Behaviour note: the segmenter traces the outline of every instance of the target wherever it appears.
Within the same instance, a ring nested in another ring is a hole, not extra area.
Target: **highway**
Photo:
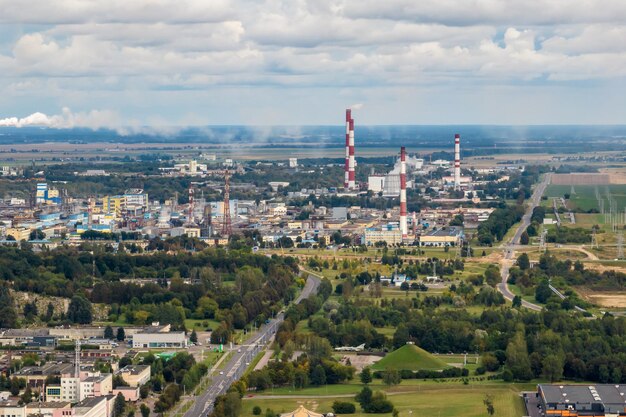
[[[501,264],[501,275],[502,279],[500,284],[498,284],[498,289],[506,299],[512,301],[515,295],[509,290],[507,282],[509,277],[509,270],[511,266],[515,261],[515,248],[519,243],[522,234],[530,224],[533,210],[539,205],[546,188],[550,182],[552,173],[548,173],[536,187],[531,197],[526,211],[522,218],[521,222],[512,238],[504,244],[504,258]],[[522,306],[537,311],[541,311],[542,307],[538,305],[522,300]]]
[[[224,366],[211,377],[211,383],[203,393],[197,397],[195,402],[192,406],[184,415],[184,417],[205,417],[212,412],[216,397],[225,393],[231,385],[239,379],[257,354],[262,351],[275,333],[278,327],[284,319],[284,314],[280,313],[268,323],[261,326],[256,334],[252,336],[242,345],[238,345],[230,352],[234,352],[232,356]],[[298,303],[312,294],[317,292],[321,279],[309,273],[305,286],[294,303]]]

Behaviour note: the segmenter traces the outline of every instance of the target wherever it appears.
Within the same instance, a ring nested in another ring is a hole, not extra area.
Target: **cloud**
[[[244,99],[262,103],[266,93],[276,97],[274,110],[256,108],[254,115],[240,111],[244,118],[290,122],[295,103],[326,97],[321,91],[336,91],[337,103],[368,102],[367,112],[376,105],[367,99],[379,89],[388,91],[384,99],[391,115],[398,91],[471,90],[480,98],[482,88],[509,86],[521,89],[530,84],[576,88],[572,81],[619,83],[626,74],[626,1],[604,0],[601,6],[590,0],[369,0],[167,0],[57,0],[0,0],[3,35],[0,45],[0,85],[6,93],[0,111],[11,114],[17,98],[24,113],[61,104],[90,113],[91,108],[125,108],[118,117],[126,125],[135,117],[146,123],[154,116],[176,122],[170,114],[202,120],[230,119]],[[47,100],[45,107],[36,106],[43,95]],[[220,109],[219,102],[231,104]],[[309,109],[297,108],[303,115]]]
[[[62,113],[57,115],[47,115],[41,112],[37,112],[21,118],[15,117],[9,117],[0,119],[0,127],[13,127],[18,128],[36,126],[36,127],[65,128],[83,127],[90,128],[95,130],[101,128],[116,128],[120,123],[119,116],[113,112],[108,110],[94,110],[87,112],[83,112],[73,113],[68,107],[62,108]]]

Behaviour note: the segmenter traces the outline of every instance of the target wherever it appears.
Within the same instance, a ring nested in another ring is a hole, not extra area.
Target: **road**
[[[546,188],[550,182],[552,173],[548,173],[535,189],[531,197],[526,211],[514,235],[504,246],[504,258],[501,263],[501,282],[498,286],[498,290],[502,293],[505,298],[512,301],[515,295],[509,290],[508,286],[509,270],[515,261],[515,246],[519,244],[520,240],[522,234],[530,224],[533,210],[539,205]],[[523,299],[522,306],[536,311],[541,311],[542,307],[524,300]]]
[[[236,346],[236,349],[232,350],[233,355],[217,374],[211,377],[211,383],[203,393],[197,397],[195,402],[191,408],[184,414],[184,417],[205,417],[212,412],[214,403],[217,396],[224,394],[232,384],[242,376],[249,364],[259,352],[263,350],[265,346],[275,333],[278,327],[284,319],[284,314],[280,313],[268,323],[263,325],[259,328],[258,332],[246,340],[245,344]],[[317,276],[309,274],[305,286],[297,298],[294,303],[298,303],[303,299],[318,291],[317,290],[321,281]]]

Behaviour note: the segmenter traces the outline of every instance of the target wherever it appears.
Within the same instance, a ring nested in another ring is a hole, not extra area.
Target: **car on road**
[[[222,371],[219,372],[220,375],[224,375],[224,372]]]
[[[236,351],[239,353],[241,353],[241,349],[240,348]]]

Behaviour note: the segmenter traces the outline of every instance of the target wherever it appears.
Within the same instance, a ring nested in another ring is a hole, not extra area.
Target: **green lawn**
[[[186,319],[184,323],[186,328],[191,331],[192,329],[204,331],[208,327],[214,329],[219,326],[219,322],[215,320],[207,319],[200,320],[194,319]]]
[[[388,369],[403,370],[442,370],[450,366],[445,362],[426,351],[414,345],[406,345],[388,354],[382,359],[372,366],[372,370],[384,370]]]
[[[578,185],[573,187],[576,194],[571,194],[572,186],[568,185],[549,185],[546,190],[545,195],[549,197],[562,197],[566,194],[571,195],[567,205],[571,209],[577,209],[581,211],[586,211],[592,209],[598,209],[599,204],[596,195],[596,187],[601,197],[605,201],[604,205],[607,211],[609,207],[608,200],[608,193],[617,201],[617,207],[624,207],[626,204],[626,185],[610,184],[612,185]]]
[[[524,403],[519,396],[519,391],[534,389],[534,385],[498,384],[436,384],[404,385],[406,381],[399,385],[387,390],[389,398],[402,416],[481,417],[487,415],[483,400],[488,392],[494,398],[495,417],[519,417],[525,415]],[[322,392],[316,397],[304,398],[300,397],[275,399],[258,399],[253,396],[245,398],[243,404],[242,417],[252,417],[252,407],[259,406],[264,411],[269,408],[278,413],[293,411],[301,404],[314,411],[321,413],[330,412],[333,401],[337,400],[354,402],[352,395],[332,398],[333,395],[343,395],[338,392],[332,392],[327,395]],[[391,414],[363,414],[357,404],[357,413],[351,415],[355,417],[377,417],[387,416]],[[362,386],[356,385],[350,394],[357,392]],[[382,387],[373,386],[375,390]]]

